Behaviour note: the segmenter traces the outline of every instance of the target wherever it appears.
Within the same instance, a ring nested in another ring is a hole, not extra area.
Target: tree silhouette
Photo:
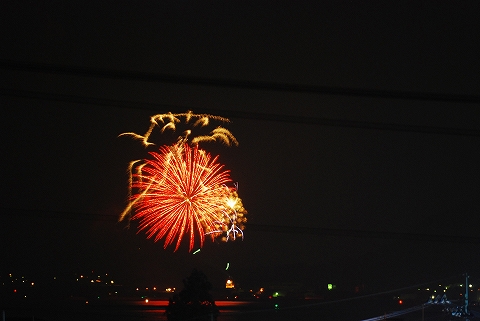
[[[166,309],[167,321],[184,321],[188,320],[203,321],[213,321],[217,319],[219,311],[214,301],[213,297],[209,292],[212,288],[211,283],[207,279],[206,275],[196,269],[194,269],[189,277],[185,278],[183,281],[184,287],[178,295],[175,295],[169,299],[169,304]]]

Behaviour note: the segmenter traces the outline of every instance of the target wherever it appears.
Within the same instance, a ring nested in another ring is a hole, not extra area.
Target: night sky
[[[302,1],[153,1],[51,2],[3,1],[0,5],[0,104],[3,110],[0,120],[2,179],[0,213],[0,273],[25,273],[38,278],[97,270],[112,275],[126,285],[178,286],[194,267],[203,270],[219,288],[229,276],[245,287],[277,282],[299,282],[316,288],[328,283],[363,284],[380,289],[426,282],[467,272],[478,279],[480,163],[480,23],[477,16],[480,6],[477,1],[324,2]],[[146,133],[152,114],[190,111],[227,117],[233,122],[225,125],[241,143],[236,148],[213,144],[204,147],[230,170],[248,214],[244,242],[206,242],[200,253],[193,255],[185,242],[177,252],[136,233],[136,227],[116,222],[126,203],[128,188],[127,164],[148,155],[140,142],[118,135],[125,132]]]

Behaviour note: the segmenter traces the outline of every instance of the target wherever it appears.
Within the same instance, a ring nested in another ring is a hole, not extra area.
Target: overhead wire
[[[304,124],[324,126],[378,130],[446,135],[461,136],[480,137],[480,130],[476,129],[453,128],[434,126],[423,126],[375,122],[359,121],[340,119],[335,119],[320,117],[253,112],[247,112],[238,110],[195,108],[198,111],[209,114],[216,114],[220,113],[227,118],[247,119]],[[73,95],[40,92],[12,89],[0,88],[0,95],[26,99],[66,102],[70,103],[121,108],[150,110],[154,111],[163,110],[167,110],[171,112],[184,112],[192,108],[188,106],[183,106],[151,103],[101,98],[88,97]]]
[[[480,104],[480,95],[451,94],[382,90],[361,88],[352,88],[258,81],[197,77],[126,70],[118,70],[33,62],[19,61],[0,59],[0,69],[6,70],[96,78],[115,79],[161,83],[243,89],[263,91],[305,93],[327,95],[409,100],[422,101]],[[440,127],[432,126],[423,126],[335,119],[307,116],[243,111],[231,109],[227,110],[200,108],[206,113],[214,114],[220,112],[226,117],[318,125],[328,126],[397,131],[436,134],[468,136],[480,137],[480,130],[474,129]],[[121,107],[133,109],[140,109],[157,110],[166,108],[170,111],[183,112],[191,107],[98,98],[52,93],[38,92],[14,89],[0,88],[0,95],[24,98],[85,104],[100,106]]]
[[[372,230],[361,230],[334,228],[323,228],[300,226],[291,226],[271,225],[248,223],[248,230],[252,232],[265,232],[276,233],[312,235],[332,237],[355,238],[385,239],[409,241],[414,241],[444,243],[480,244],[480,237],[464,235],[434,234],[411,233],[403,232],[384,231]],[[109,214],[87,213],[63,211],[41,210],[13,208],[0,207],[0,218],[3,216],[20,216],[55,219],[70,220],[82,220],[118,222],[118,216]]]
[[[71,75],[86,77],[104,78],[166,83],[184,85],[209,86],[268,91],[306,93],[348,96],[416,100],[444,102],[480,103],[480,96],[476,95],[431,93],[423,92],[412,92],[388,90],[383,90],[359,88],[352,88],[286,83],[232,79],[211,78],[180,75],[127,70],[118,70],[65,65],[34,62],[19,61],[4,59],[0,59],[0,69],[16,71],[38,72],[54,74]]]

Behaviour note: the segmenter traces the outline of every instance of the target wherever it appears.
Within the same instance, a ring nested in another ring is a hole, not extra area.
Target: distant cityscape
[[[73,300],[88,303],[98,300],[131,299],[136,300],[167,300],[182,289],[174,286],[160,287],[154,284],[139,286],[123,285],[108,273],[99,273],[94,270],[87,273],[73,273],[69,276],[58,277],[54,275],[49,277],[37,280],[25,275],[10,273],[0,275],[0,298],[2,302],[42,300],[51,299]],[[327,283],[323,287],[310,289],[301,284],[285,282],[279,282],[275,284],[262,284],[257,287],[245,289],[236,285],[235,279],[226,279],[223,285],[213,287],[212,292],[215,300],[248,300],[281,299],[330,300],[348,297],[358,297],[376,294],[367,291],[364,285],[353,284],[349,286]],[[428,286],[412,288],[403,288],[396,291],[388,292],[387,296],[400,305],[412,302],[425,302],[444,296],[451,300],[463,300],[466,292],[464,283],[459,282],[450,284],[437,284]],[[480,301],[480,284],[470,283],[468,287],[469,301],[475,303]]]

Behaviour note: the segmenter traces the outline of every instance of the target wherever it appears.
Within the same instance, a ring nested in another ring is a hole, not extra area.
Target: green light
[[[227,262],[226,269],[224,270],[228,270],[229,268],[229,262]]]
[[[333,284],[328,283],[330,284],[327,285],[327,289],[330,290],[334,289],[333,288]]]
[[[200,249],[197,249],[194,253],[193,251],[193,255],[194,255],[200,252]]]

